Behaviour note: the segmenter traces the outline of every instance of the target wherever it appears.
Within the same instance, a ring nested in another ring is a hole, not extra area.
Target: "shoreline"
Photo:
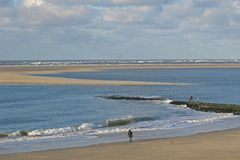
[[[24,84],[28,85],[33,84],[38,85],[45,84],[68,85],[127,85],[190,85],[186,84],[174,82],[157,82],[135,81],[109,80],[87,79],[62,78],[56,77],[38,76],[33,74],[49,74],[69,72],[89,72],[106,70],[121,69],[128,69],[159,68],[240,68],[240,64],[126,64],[109,64],[111,65],[103,64],[97,65],[71,65],[61,66],[41,65],[37,66],[33,65],[4,65],[0,66],[0,84],[6,85],[15,84]]]
[[[100,159],[98,160],[114,159],[118,160],[123,159],[129,160],[146,159],[156,159],[160,157],[163,159],[168,159],[175,160],[184,159],[188,160],[195,159],[217,160],[234,159],[240,159],[240,154],[238,150],[240,142],[240,127],[235,129],[230,129],[222,131],[217,131],[202,133],[198,133],[194,135],[169,138],[138,140],[132,143],[126,142],[128,141],[122,142],[106,143],[93,145],[82,147],[75,147],[59,149],[53,149],[42,151],[37,151],[31,152],[10,154],[6,154],[0,155],[0,160],[28,160],[32,159],[37,160],[44,159],[49,160],[56,159],[60,160],[71,159],[85,159]]]
[[[16,141],[12,143],[5,143],[0,144],[0,155],[9,154],[15,154],[22,153],[39,151],[43,151],[55,149],[67,148],[80,147],[84,147],[101,144],[108,143],[124,142],[128,140],[128,137],[126,135],[127,130],[119,133],[110,134],[96,135],[91,135],[94,137],[89,138],[88,135],[80,135],[70,136],[58,138],[59,137],[51,138],[36,139],[30,136],[29,142],[28,140],[28,136],[24,138],[26,140],[20,141]],[[192,136],[201,133],[208,133],[228,130],[240,128],[238,124],[240,116],[236,116],[223,120],[225,121],[216,121],[212,123],[207,123],[207,124],[184,128],[167,129],[159,130],[144,130],[142,131],[133,129],[134,135],[134,141],[150,140],[170,138]]]

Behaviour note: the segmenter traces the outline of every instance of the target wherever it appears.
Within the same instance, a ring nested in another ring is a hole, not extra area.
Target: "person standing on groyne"
[[[193,98],[193,96],[190,96],[189,98],[189,102],[192,102]]]

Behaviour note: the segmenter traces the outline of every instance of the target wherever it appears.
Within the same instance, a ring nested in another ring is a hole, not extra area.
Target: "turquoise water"
[[[126,131],[131,128],[134,132],[134,139],[143,139],[194,134],[201,132],[240,127],[239,117],[229,114],[210,113],[194,111],[183,106],[180,107],[168,104],[170,100],[186,100],[191,95],[201,101],[223,103],[231,103],[240,104],[240,69],[128,69],[126,70],[108,70],[100,72],[80,73],[69,73],[55,74],[50,76],[74,78],[97,79],[128,80],[166,82],[176,82],[187,83],[190,85],[174,86],[107,86],[85,85],[0,85],[0,132],[9,135],[0,139],[0,153],[7,153],[46,149],[53,148],[87,145],[101,143],[127,140]],[[164,100],[148,101],[142,101],[110,100],[102,97],[114,95],[151,97],[160,97]],[[29,136],[22,136],[19,131],[27,131]]]

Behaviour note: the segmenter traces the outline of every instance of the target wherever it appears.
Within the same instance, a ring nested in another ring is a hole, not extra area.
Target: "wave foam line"
[[[189,119],[176,122],[172,123],[170,123],[170,128],[182,128],[194,126],[201,125],[205,124],[219,121],[231,118],[233,118],[238,117],[232,113],[216,113],[216,114],[206,117],[193,119]]]
[[[105,121],[100,125],[98,125],[90,123],[82,123],[81,125],[77,126],[73,126],[60,128],[40,129],[32,130],[30,131],[26,130],[22,130],[10,133],[0,133],[0,138],[10,138],[29,137],[39,137],[58,136],[65,136],[77,133],[82,133],[90,131],[94,129],[100,128],[113,127],[122,126],[142,121],[151,121],[157,119],[157,117],[135,117],[131,115],[130,116],[114,119],[110,119]]]
[[[84,123],[79,126],[71,127],[57,128],[45,129],[41,129],[29,131],[23,130],[10,133],[8,134],[4,134],[8,137],[12,138],[28,136],[30,137],[41,136],[50,136],[59,135],[63,135],[71,133],[80,131],[84,131],[92,129],[95,125],[90,123]]]

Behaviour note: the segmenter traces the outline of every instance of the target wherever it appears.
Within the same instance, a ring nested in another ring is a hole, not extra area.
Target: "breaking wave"
[[[84,123],[78,126],[74,126],[61,128],[41,129],[33,130],[31,131],[23,130],[10,133],[4,133],[0,135],[6,135],[1,137],[5,137],[14,138],[21,137],[27,137],[25,136],[32,137],[50,136],[62,136],[71,134],[75,132],[79,132],[89,130],[93,128],[94,128],[95,125],[91,123]]]
[[[82,123],[82,124],[78,126],[74,126],[59,128],[42,129],[30,130],[32,131],[26,130],[22,130],[10,133],[0,133],[0,138],[10,138],[29,137],[62,137],[76,135],[88,133],[92,133],[97,129],[101,129],[105,128],[122,126],[126,125],[143,121],[152,121],[157,119],[157,117],[137,117],[130,115],[130,116],[113,119],[110,119],[106,120],[102,123],[97,124],[89,123]]]
[[[152,121],[157,119],[157,117],[140,117],[128,116],[128,117],[116,119],[112,119],[106,120],[106,126],[109,127],[119,126],[126,125],[133,123],[144,121]]]

